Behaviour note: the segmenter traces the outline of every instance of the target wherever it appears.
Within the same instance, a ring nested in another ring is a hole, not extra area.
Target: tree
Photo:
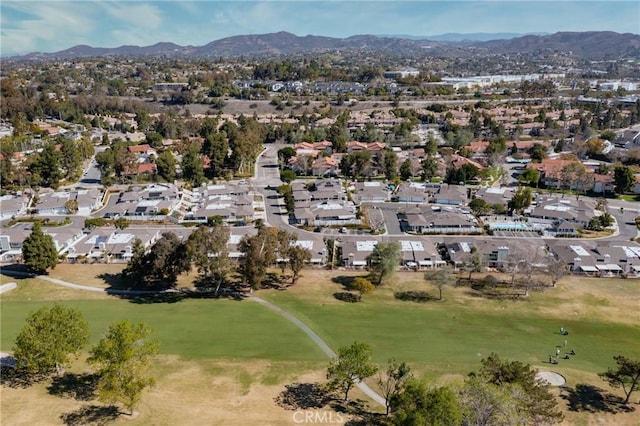
[[[202,148],[202,153],[209,158],[209,174],[213,177],[218,177],[223,176],[227,159],[229,147],[226,132],[217,132],[215,133],[210,133],[206,138]]]
[[[112,219],[112,223],[116,228],[117,229],[122,230],[126,229],[129,225],[129,221],[124,217],[121,216],[113,220]]]
[[[65,172],[63,177],[70,179],[77,178],[78,173],[82,162],[82,156],[80,151],[73,140],[67,138],[63,138],[60,149],[60,166]]]
[[[457,277],[453,269],[450,265],[445,265],[445,266],[428,271],[425,273],[424,278],[426,280],[434,283],[438,287],[439,291],[439,300],[443,300],[442,293],[443,287],[453,285],[457,282]]]
[[[540,162],[548,157],[547,150],[547,148],[543,145],[538,143],[534,143],[533,145],[528,151],[533,162]]]
[[[430,180],[432,178],[437,175],[437,160],[432,157],[428,157],[423,159],[421,163],[422,167],[422,172],[421,177],[422,181]]]
[[[384,163],[385,177],[387,180],[391,180],[396,177],[398,172],[397,169],[397,156],[395,152],[391,150],[385,150],[384,153],[384,159],[383,157]]]
[[[75,200],[69,199],[71,200],[66,201],[64,205],[65,209],[67,213],[68,214],[72,215],[78,212],[78,202]]]
[[[633,360],[621,355],[617,355],[613,357],[617,364],[617,368],[615,369],[609,368],[605,373],[599,373],[599,376],[611,386],[615,388],[622,388],[625,394],[625,398],[622,404],[627,405],[633,392],[640,389],[640,361]]]
[[[534,424],[547,423],[556,423],[562,421],[563,417],[562,413],[557,410],[557,403],[554,396],[550,391],[546,382],[536,378],[536,371],[528,364],[524,364],[518,361],[504,361],[495,353],[491,353],[488,358],[483,359],[479,376],[487,382],[498,386],[511,385],[517,385],[522,389],[522,394],[517,395],[518,400],[522,403],[529,418]]]
[[[410,159],[407,159],[401,164],[400,169],[400,175],[402,179],[406,181],[410,179],[413,175],[412,167]]]
[[[483,254],[476,250],[472,249],[471,255],[465,259],[463,266],[469,273],[468,279],[471,280],[472,273],[477,272],[482,272],[486,268],[487,264],[487,258]]]
[[[298,244],[293,243],[288,250],[288,262],[290,267],[292,271],[292,284],[295,284],[300,275],[300,273],[307,263],[311,261],[312,254],[311,254],[310,250]]]
[[[517,178],[519,182],[527,183],[529,185],[533,185],[534,183],[537,188],[540,178],[540,172],[536,169],[532,168],[528,168],[530,169],[527,169],[521,174]]]
[[[487,214],[491,212],[491,207],[487,201],[483,199],[479,198],[475,198],[469,202],[469,207],[474,214],[478,216]]]
[[[187,244],[191,259],[193,260],[201,276],[200,283],[207,286],[212,284],[216,286],[216,295],[221,287],[226,281],[231,265],[227,245],[230,236],[230,232],[228,227],[221,224],[213,224],[213,226],[200,226],[189,236]]]
[[[239,261],[238,270],[244,282],[250,285],[251,289],[259,289],[266,275],[267,267],[276,261],[276,252],[278,247],[277,228],[265,227],[258,230],[258,234],[253,236],[245,235],[241,240],[238,246],[241,255]]]
[[[402,258],[399,243],[395,242],[387,242],[389,243],[378,242],[367,259],[370,267],[371,274],[377,285],[381,285],[384,279],[388,278],[394,274]]]
[[[30,374],[47,374],[53,371],[60,372],[61,368],[69,364],[70,355],[78,355],[82,348],[88,343],[89,335],[88,324],[79,310],[54,303],[52,307],[43,307],[29,315],[25,324],[16,338],[15,345],[13,349],[17,369]]]
[[[29,170],[36,179],[42,182],[44,186],[56,187],[63,176],[62,171],[62,162],[61,152],[57,150],[54,142],[49,142],[44,147],[40,153],[36,154],[35,158],[29,167]]]
[[[287,146],[278,151],[278,159],[280,164],[280,168],[282,169],[288,165],[289,159],[296,156],[297,154],[296,150],[293,147]]]
[[[562,278],[568,274],[568,271],[566,263],[559,259],[553,258],[549,258],[546,264],[546,273],[551,279],[552,286],[556,287],[557,282]]]
[[[161,238],[157,240],[147,253],[140,247],[135,247],[134,254],[125,268],[122,272],[122,276],[134,286],[170,288],[175,286],[178,275],[191,269],[191,253],[188,247],[188,242],[181,242],[176,235],[170,232],[162,234]]]
[[[528,207],[529,207],[533,199],[531,189],[527,187],[519,187],[516,192],[508,203],[509,210],[517,212],[521,212]]]
[[[386,410],[386,414],[389,415],[392,400],[397,397],[402,390],[407,380],[412,379],[412,374],[410,366],[405,362],[399,362],[392,358],[388,363],[384,376],[381,374],[378,376],[377,383],[382,392],[382,396],[385,398]]]
[[[448,426],[457,426],[461,424],[462,416],[456,394],[447,387],[440,387],[429,390],[423,380],[412,379],[406,381],[401,392],[394,396],[391,401],[391,411],[393,415],[392,424],[402,426],[429,426],[433,425]]]
[[[472,164],[465,163],[461,167],[457,169],[453,167],[448,167],[446,177],[446,183],[458,185],[457,184],[464,183],[478,176],[479,172],[478,168]]]
[[[174,182],[176,175],[176,160],[173,154],[169,151],[162,151],[156,160],[156,164],[158,173],[162,178],[168,182]]]
[[[296,179],[296,174],[293,170],[289,169],[285,169],[281,172],[280,177],[281,181],[286,183],[288,184],[292,181]]]
[[[183,156],[182,163],[183,178],[187,181],[191,182],[194,187],[197,187],[206,181],[204,173],[204,162],[199,153],[199,148],[198,144],[194,143],[187,148],[187,150]]]
[[[631,190],[635,181],[635,177],[631,168],[627,166],[616,166],[614,169],[614,189],[617,194],[623,194]]]
[[[34,222],[31,233],[24,241],[22,247],[22,257],[25,264],[30,271],[40,274],[45,274],[48,268],[55,268],[58,258],[57,250],[53,239],[51,235],[44,234],[42,230],[39,222]]]
[[[458,396],[462,412],[463,424],[481,426],[487,425],[508,426],[519,424],[526,424],[526,415],[522,413],[524,409],[521,402],[515,397],[519,392],[517,385],[506,385],[498,386],[492,383],[487,382],[474,375],[470,375],[465,381],[459,392]]]
[[[98,391],[99,398],[103,401],[109,403],[120,402],[132,413],[139,402],[143,391],[154,384],[155,380],[150,373],[151,364],[150,357],[158,353],[158,343],[150,338],[151,332],[148,326],[143,323],[133,324],[126,320],[111,324],[106,336],[92,349],[88,362],[97,365],[99,374]]]
[[[350,286],[350,290],[358,291],[359,295],[359,300],[362,300],[363,295],[375,291],[375,286],[371,282],[371,281],[363,277],[356,277],[353,281]]]
[[[354,385],[371,376],[377,372],[377,368],[371,360],[372,356],[372,349],[368,344],[364,343],[355,342],[351,345],[338,348],[337,357],[333,358],[327,369],[327,378],[329,381],[329,387],[333,389],[337,389],[344,393],[344,401],[347,401],[349,392]]]

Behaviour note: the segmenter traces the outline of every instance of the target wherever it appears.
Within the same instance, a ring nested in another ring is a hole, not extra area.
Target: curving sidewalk
[[[73,289],[86,291],[99,292],[108,294],[135,295],[172,293],[176,290],[156,291],[124,290],[112,290],[86,286],[81,285],[54,278],[44,275],[39,275],[18,271],[3,269],[0,271],[6,275],[35,278],[44,280],[54,284]],[[270,309],[288,320],[301,330],[330,358],[336,357],[336,353],[308,326],[292,314],[276,305],[259,297],[252,295],[247,295],[249,300],[256,302]],[[386,406],[386,400],[365,383],[361,382],[356,384],[359,389],[374,401],[382,406]]]

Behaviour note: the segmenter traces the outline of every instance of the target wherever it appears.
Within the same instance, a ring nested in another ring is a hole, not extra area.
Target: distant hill
[[[640,57],[640,35],[628,33],[623,34],[606,31],[598,31],[596,32],[559,32],[551,35],[537,36],[530,35],[507,40],[497,40],[485,42],[477,46],[492,52],[499,53],[549,51],[557,51],[570,52],[575,56],[593,59],[613,59],[623,57]]]
[[[428,40],[453,42],[464,41],[479,41],[502,40],[511,39],[528,35],[545,35],[549,33],[536,33],[448,33],[435,35],[425,36],[401,35],[389,35],[388,37],[402,38],[412,40]]]
[[[53,53],[33,53],[19,57],[5,58],[9,60],[68,59],[84,57],[112,56],[235,57],[243,55],[248,56],[267,56],[354,49],[375,52],[384,52],[409,55],[418,53],[423,56],[425,51],[434,56],[462,57],[483,52],[489,53],[536,52],[561,51],[580,57],[590,59],[601,59],[633,56],[640,57],[640,35],[626,33],[622,34],[611,32],[563,32],[547,35],[528,35],[512,38],[508,38],[511,33],[444,34],[426,39],[404,36],[395,36],[357,35],[346,38],[337,38],[311,35],[299,36],[286,32],[279,32],[267,34],[234,36],[216,40],[202,46],[182,46],[172,43],[159,43],[149,46],[122,46],[114,48],[99,48],[81,45]],[[493,37],[504,37],[497,40]],[[483,38],[490,39],[482,42]]]

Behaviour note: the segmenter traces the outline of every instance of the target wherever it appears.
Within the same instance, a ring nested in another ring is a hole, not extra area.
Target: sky
[[[427,36],[447,33],[504,32],[516,33],[607,30],[640,34],[640,0],[565,0],[543,1],[517,0],[445,0],[374,1],[352,0],[313,1],[307,0],[285,1],[257,1],[241,0],[219,1],[149,1],[127,0],[122,1],[2,0],[0,4],[0,55],[5,56],[35,52],[54,52],[81,44],[97,47],[115,47],[123,45],[149,45],[162,42],[199,46],[218,39],[234,35],[257,34],[287,31],[300,36],[313,35],[340,37],[362,34]]]

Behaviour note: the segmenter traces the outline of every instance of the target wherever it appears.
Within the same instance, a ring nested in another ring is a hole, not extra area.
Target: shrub
[[[349,292],[337,292],[332,295],[336,298],[336,299],[344,302],[355,303],[359,301],[360,299],[357,295]]]
[[[435,299],[425,291],[404,291],[402,292],[395,292],[394,297],[399,300],[416,302],[423,303],[433,299]]]

